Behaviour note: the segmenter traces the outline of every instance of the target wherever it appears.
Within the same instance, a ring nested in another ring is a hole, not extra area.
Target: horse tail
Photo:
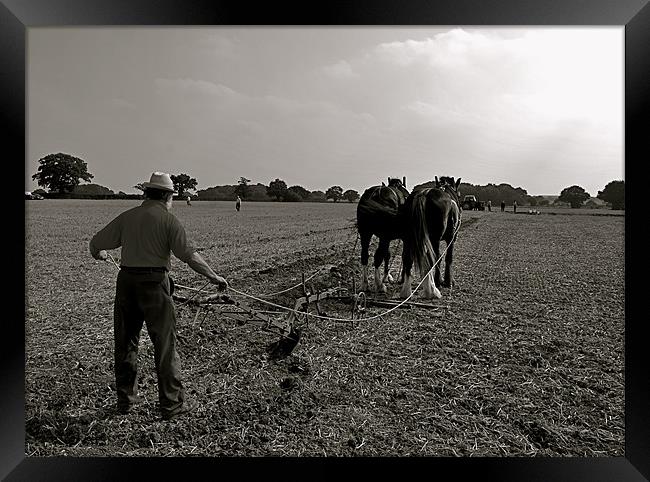
[[[425,190],[419,192],[412,196],[412,202],[408,209],[409,222],[410,252],[410,256],[419,272],[423,276],[428,273],[432,266],[428,253],[433,257],[435,256],[433,248],[428,232],[429,232],[426,213],[426,204],[427,198],[426,193],[429,192]]]

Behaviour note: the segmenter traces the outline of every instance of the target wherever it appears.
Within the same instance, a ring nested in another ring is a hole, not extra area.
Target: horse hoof
[[[424,297],[426,299],[440,299],[443,297],[442,296],[441,292],[437,289],[434,290],[430,292],[426,292],[425,290]]]

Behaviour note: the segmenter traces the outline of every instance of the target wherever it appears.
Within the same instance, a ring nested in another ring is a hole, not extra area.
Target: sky
[[[62,151],[85,160],[93,181],[117,192],[135,193],[134,184],[148,180],[152,172],[185,173],[197,179],[199,190],[217,185],[234,184],[242,177],[267,185],[276,178],[307,189],[324,191],[334,185],[360,192],[390,177],[406,177],[408,188],[446,174],[473,184],[504,183],[525,189],[530,195],[558,195],[563,188],[577,184],[593,196],[612,180],[624,179],[624,27],[541,28],[407,27],[354,27],[61,28],[28,28],[26,191],[39,187],[30,177],[37,172],[39,158]]]

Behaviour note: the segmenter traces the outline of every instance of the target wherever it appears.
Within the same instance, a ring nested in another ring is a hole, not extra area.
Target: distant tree
[[[529,205],[533,207],[537,206],[541,206],[543,201],[545,200],[544,196],[538,195],[536,196],[527,196],[527,198]],[[548,203],[549,202],[545,203],[548,204]]]
[[[353,202],[359,199],[359,194],[357,191],[349,189],[350,190],[346,190],[342,195],[342,198],[350,202]]]
[[[83,180],[89,182],[94,176],[87,171],[87,164],[83,160],[68,154],[61,153],[47,155],[39,160],[40,165],[37,173],[32,176],[32,179],[37,181],[39,186],[47,187],[51,191],[55,191],[59,193],[71,192]]]
[[[526,190],[520,187],[514,188],[510,184],[502,183],[498,185],[491,183],[484,185],[474,185],[463,181],[459,186],[459,191],[462,196],[467,195],[475,195],[479,201],[484,201],[491,200],[495,205],[503,201],[510,205],[515,201],[520,205],[524,205],[529,203],[529,197]],[[435,187],[435,181],[429,181],[415,187],[414,189],[426,187]]]
[[[72,192],[75,194],[98,195],[106,195],[113,194],[115,192],[103,186],[96,184],[82,184],[84,185],[79,185],[74,188]]]
[[[299,202],[303,201],[303,198],[297,193],[296,192],[289,189],[285,193],[283,197],[283,201],[288,202]]]
[[[175,190],[177,191],[179,196],[183,197],[189,190],[195,190],[198,183],[196,179],[191,177],[186,174],[182,173],[178,175],[171,175],[170,177],[174,185]]]
[[[205,200],[209,200],[230,201],[236,198],[235,190],[237,186],[231,185],[227,185],[225,186],[215,186],[200,190],[197,190],[197,195],[198,199]]]
[[[548,206],[550,204],[549,200],[544,198],[545,199],[540,199],[538,203],[539,206]]]
[[[298,195],[299,195],[302,200],[308,199],[310,195],[310,191],[309,191],[301,186],[297,185],[288,188],[289,191],[293,192]]]
[[[572,208],[577,208],[581,207],[586,200],[590,198],[590,195],[582,187],[575,185],[562,190],[557,200],[561,202],[565,202],[570,204]]]
[[[142,183],[138,183],[133,186],[134,188],[139,190],[144,191],[144,188]]]
[[[249,193],[249,199],[259,201],[266,201],[273,200],[268,196],[267,191],[268,187],[261,183],[256,183],[258,184],[248,186],[250,190]]]
[[[326,200],[325,193],[322,191],[317,190],[311,192],[309,198],[310,201],[319,202],[325,202]]]
[[[270,183],[267,189],[267,195],[271,197],[275,197],[277,201],[280,201],[285,195],[288,190],[286,183],[282,180],[276,178],[275,180]]]
[[[342,188],[339,186],[332,186],[326,191],[325,195],[326,199],[333,199],[335,203],[336,202],[337,202],[342,198],[343,192]]]
[[[248,184],[251,180],[244,177],[240,177],[237,188],[235,190],[235,194],[241,198],[242,199],[247,199],[250,191]]]
[[[611,204],[612,209],[621,210],[625,210],[625,184],[623,180],[616,180],[608,183],[602,191],[598,191],[597,198]]]

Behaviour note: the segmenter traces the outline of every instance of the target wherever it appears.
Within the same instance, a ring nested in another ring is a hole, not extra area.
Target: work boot
[[[141,397],[136,395],[131,402],[122,401],[118,401],[116,407],[116,411],[120,414],[125,415],[130,412],[134,405],[142,401]]]
[[[194,410],[198,407],[198,402],[193,399],[186,399],[183,403],[180,408],[170,413],[163,412],[162,416],[163,420],[171,420],[176,418],[182,415],[190,412]]]

